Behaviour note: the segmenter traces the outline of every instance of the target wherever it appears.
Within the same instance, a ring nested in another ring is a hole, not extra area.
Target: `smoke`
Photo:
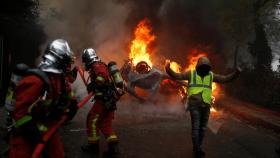
[[[158,95],[157,102],[151,102],[141,103],[127,94],[118,102],[117,107],[118,107],[117,112],[117,118],[119,123],[125,122],[126,123],[130,123],[131,121],[136,122],[141,122],[149,120],[149,121],[171,119],[182,117],[184,117],[186,113],[183,105],[180,101],[180,100],[179,96],[175,97],[170,100],[167,101],[160,97],[163,97]]]
[[[153,29],[153,32],[157,37],[155,45],[157,48],[152,58],[154,60],[160,58],[160,60],[155,60],[159,63],[157,66],[162,64],[165,59],[175,60],[182,65],[186,65],[187,56],[192,49],[199,49],[208,53],[212,57],[216,60],[216,55],[222,55],[224,43],[223,36],[218,25],[217,19],[213,12],[214,6],[211,2],[199,2],[179,0],[145,0],[137,1],[121,0],[122,3],[127,4],[130,9],[130,11],[126,21],[130,28],[135,27],[140,20],[147,17],[150,21]]]
[[[278,3],[274,9],[268,11],[267,15],[265,16],[268,17],[264,19],[265,26],[265,30],[267,35],[269,44],[272,51],[273,58],[272,60],[271,67],[273,71],[278,72],[280,71],[280,36],[278,32],[279,32],[280,26],[280,2],[278,2]]]
[[[125,21],[127,14],[127,9],[124,5],[115,3],[114,1],[90,0],[83,1],[67,0],[58,1],[54,0],[48,1],[40,1],[41,21],[45,27],[45,31],[48,35],[48,39],[51,40],[58,38],[63,38],[68,40],[79,61],[81,54],[84,48],[92,47],[96,49],[98,53],[104,61],[114,60],[121,61],[120,56],[126,56],[125,51],[126,48],[124,44],[127,39]]]
[[[280,55],[276,54],[274,54],[273,59],[271,65],[273,71],[279,72],[280,70]]]
[[[73,0],[52,0],[46,1],[40,0],[40,22],[44,27],[45,32],[48,37],[48,41],[58,38],[63,38],[68,40],[77,57],[77,63],[80,64],[82,50],[88,47],[92,47],[96,49],[99,56],[106,62],[113,60],[118,62],[120,68],[124,60],[128,58],[129,46],[130,42],[133,38],[133,32],[139,21],[145,18],[150,20],[153,33],[156,37],[156,41],[153,45],[155,51],[152,53],[152,60],[157,62],[155,64],[159,69],[163,66],[165,59],[170,59],[175,61],[185,67],[187,58],[190,54],[191,50],[196,49],[207,52],[213,63],[214,69],[223,72],[225,67],[229,68],[233,67],[234,59],[234,51],[237,44],[239,45],[238,62],[243,65],[250,68],[254,68],[254,59],[248,51],[248,42],[254,41],[254,24],[252,21],[255,15],[253,15],[252,8],[254,1],[241,1],[231,0],[226,1],[215,0],[211,1],[171,0],[85,0],[81,1]]]
[[[217,4],[213,1],[158,0],[110,0],[106,1],[98,0],[86,0],[82,1],[68,0],[55,1],[55,0],[44,1],[40,0],[41,22],[45,27],[45,31],[50,41],[56,38],[64,38],[69,41],[79,60],[82,50],[88,47],[92,47],[96,49],[104,61],[115,60],[121,65],[128,56],[129,43],[133,37],[132,36],[133,30],[139,21],[145,18],[150,19],[154,34],[158,37],[154,46],[156,51],[153,55],[153,58],[157,58],[163,59],[167,58],[175,60],[184,65],[186,62],[187,54],[193,49],[200,49],[208,53],[214,60],[218,60],[216,66],[220,67],[219,63],[226,64],[226,60],[220,60],[224,58],[232,60],[233,52],[231,41],[226,39],[224,32],[221,28],[217,10]]]

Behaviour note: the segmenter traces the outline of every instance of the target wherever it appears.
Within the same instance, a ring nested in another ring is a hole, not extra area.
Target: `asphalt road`
[[[182,106],[178,104],[171,105],[167,103],[154,105],[147,105],[135,104],[135,102],[120,102],[114,122],[114,126],[120,138],[120,147],[122,154],[118,157],[129,158],[183,158],[192,157],[191,130],[190,118],[188,113],[185,113]],[[209,126],[203,147],[207,154],[207,158],[278,158],[274,150],[280,145],[279,134],[273,132],[260,127],[252,126],[240,120],[231,114],[226,112],[219,111],[218,113],[213,113],[209,122]],[[67,158],[93,157],[80,151],[80,146],[86,143],[85,119],[90,105],[81,109],[73,121],[69,124],[63,127],[60,131],[62,135],[65,146],[65,150]],[[101,151],[106,150],[106,145],[103,141]]]

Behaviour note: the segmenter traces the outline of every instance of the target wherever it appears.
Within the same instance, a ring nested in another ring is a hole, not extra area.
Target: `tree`
[[[17,63],[22,62],[31,65],[35,65],[35,60],[39,55],[39,47],[45,40],[45,35],[43,29],[43,27],[38,24],[37,21],[39,14],[38,6],[39,4],[38,0],[0,0],[0,36],[3,40],[3,47],[4,55],[1,63],[4,70],[1,75],[3,78],[0,85],[0,98],[2,102],[3,100],[4,92],[7,87],[9,79],[10,74],[13,66]]]

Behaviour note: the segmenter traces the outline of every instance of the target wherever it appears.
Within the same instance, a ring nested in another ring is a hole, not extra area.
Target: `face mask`
[[[209,67],[211,66],[206,65],[202,65],[198,67],[197,68],[197,72],[199,76],[204,77],[209,74],[211,68]]]

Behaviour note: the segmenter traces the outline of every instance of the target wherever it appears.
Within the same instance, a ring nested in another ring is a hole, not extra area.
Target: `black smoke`
[[[39,3],[37,0],[0,0],[0,40],[3,45],[1,45],[0,51],[3,51],[3,55],[0,56],[0,63],[1,67],[0,74],[0,98],[2,103],[4,99],[2,98],[5,94],[9,80],[10,74],[14,66],[18,63],[25,63],[31,66],[35,66],[35,59],[41,54],[40,47],[45,42],[46,38],[43,26],[38,23],[39,11],[38,9]]]
[[[77,1],[75,0],[65,0],[57,1],[53,0],[45,1],[41,0],[39,6],[41,17],[41,21],[49,40],[57,38],[64,38],[69,41],[79,60],[82,50],[87,47],[91,47],[96,48],[98,53],[104,61],[115,60],[121,65],[124,59],[128,59],[129,45],[133,37],[133,32],[139,21],[146,18],[150,21],[156,40],[153,45],[154,51],[152,55],[152,60],[155,60],[157,66],[163,66],[165,58],[178,61],[181,65],[186,66],[186,61],[192,49],[197,49],[207,53],[212,61],[215,71],[222,73],[233,69],[235,63],[246,69],[245,73],[249,76],[255,76],[248,79],[242,79],[242,83],[247,83],[252,79],[259,78],[256,76],[260,71],[260,63],[264,63],[269,73],[272,73],[270,69],[271,55],[270,44],[268,39],[259,40],[259,37],[267,38],[265,30],[266,24],[264,22],[267,17],[264,13],[268,10],[272,10],[275,6],[275,1],[271,2],[262,0],[230,0],[226,1],[222,0],[211,0],[207,1],[199,0],[195,1],[191,0],[92,0]],[[246,90],[246,96],[249,95],[253,98],[257,95],[248,89],[244,88],[244,84],[237,85],[237,94]],[[262,31],[262,35],[260,36],[258,29]],[[256,29],[259,25],[263,28]],[[259,50],[265,47],[265,51]],[[269,78],[274,80],[274,76]],[[235,51],[237,47],[239,51]],[[261,61],[265,59],[265,63]]]
[[[119,54],[124,58],[128,56],[129,43],[133,37],[133,30],[140,21],[146,18],[150,21],[153,31],[157,38],[153,46],[157,48],[154,55],[161,56],[175,60],[184,65],[188,52],[193,49],[200,49],[211,54],[223,57],[229,55],[224,55],[224,51],[228,44],[224,36],[224,32],[219,25],[219,18],[217,14],[215,3],[211,2],[198,1],[168,0],[141,0],[136,1],[122,0],[117,0],[105,1],[96,0],[94,1],[70,1],[54,2],[44,3],[51,8],[43,10],[44,14],[53,16],[43,17],[43,22],[46,26],[46,31],[51,39],[55,37],[61,37],[70,40],[78,54],[86,47],[92,47],[97,48],[105,59],[113,58],[118,58],[117,60],[121,61],[117,55]]]

